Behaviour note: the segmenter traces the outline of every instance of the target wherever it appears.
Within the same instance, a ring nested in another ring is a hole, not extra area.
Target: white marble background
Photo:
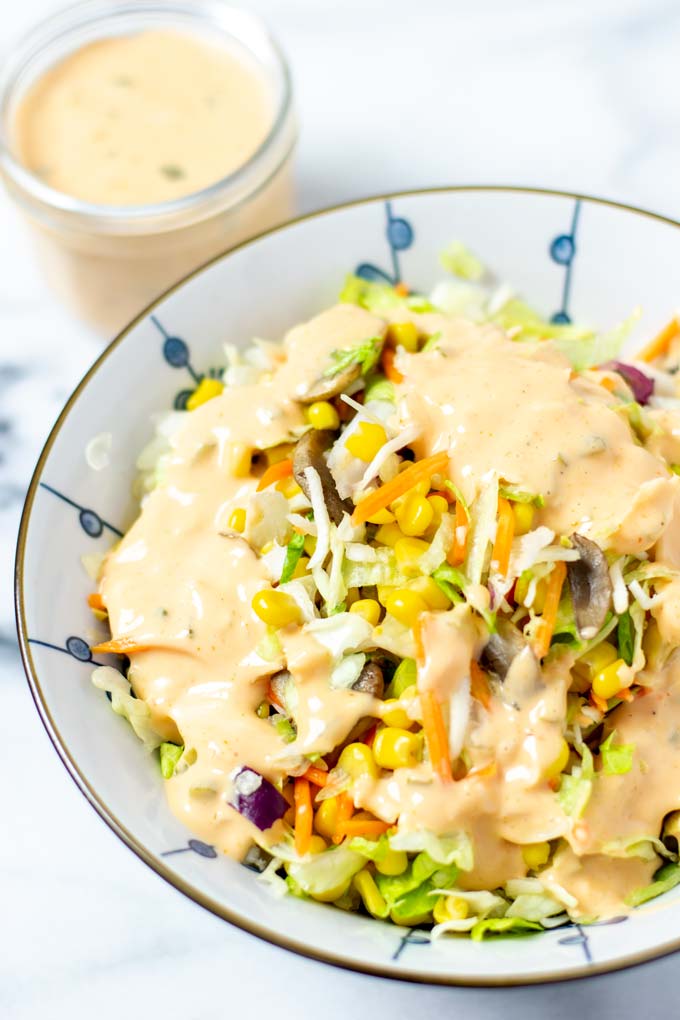
[[[5,1020],[57,1020],[96,1016],[100,1020],[168,1015],[197,1020],[228,1014],[243,1020],[269,1015],[294,1018],[387,1017],[391,1020],[443,1011],[472,1018],[656,1017],[677,1015],[673,987],[680,977],[680,958],[672,958],[615,976],[551,988],[488,991],[422,988],[342,972],[303,960],[259,942],[207,914],[168,887],[116,840],[72,785],[52,749],[33,709],[15,648],[10,575],[23,492],[41,444],[62,403],[101,345],[55,304],[44,289],[14,213],[0,197],[0,789],[2,799],[0,851],[0,1016]],[[447,183],[522,183],[582,190],[649,206],[680,218],[680,2],[674,0],[316,0],[259,0],[248,5],[265,15],[288,52],[294,71],[302,130],[297,163],[300,210],[384,190]],[[57,7],[53,0],[3,1],[0,42],[4,44]]]

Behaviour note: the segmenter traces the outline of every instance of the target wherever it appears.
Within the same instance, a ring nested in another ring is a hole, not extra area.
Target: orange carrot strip
[[[309,849],[313,825],[313,815],[311,799],[310,783],[305,777],[299,777],[295,779],[294,792],[295,820],[295,844],[296,852],[301,856],[307,853]]]
[[[635,697],[634,693],[628,688],[623,688],[617,693],[615,697],[620,700],[626,702],[630,702],[634,701]]]
[[[382,356],[382,365],[385,375],[390,382],[397,384],[403,382],[404,378],[403,374],[396,368],[394,363],[395,359],[395,350],[390,347],[385,347]]]
[[[476,660],[471,660],[470,665],[471,691],[471,695],[478,701],[488,710],[491,705],[491,692],[488,681],[487,675]]]
[[[292,459],[287,458],[269,466],[265,471],[260,479],[257,487],[257,491],[261,491],[276,482],[292,475],[293,471],[293,464]]]
[[[533,649],[538,659],[542,659],[548,652],[554,629],[562,589],[566,575],[566,565],[564,561],[557,561],[547,580],[544,607],[533,645]]]
[[[514,514],[510,502],[501,496],[498,501],[498,520],[495,540],[492,551],[492,560],[498,562],[498,572],[503,576],[507,576],[515,525]]]
[[[458,500],[455,507],[455,521],[454,542],[447,556],[447,561],[450,565],[454,566],[462,564],[466,558],[467,537],[469,522],[468,514],[462,502]],[[460,539],[461,532],[459,529],[465,529],[464,538]]]
[[[680,320],[676,316],[667,324],[653,340],[638,353],[637,359],[650,363],[665,353],[666,353],[671,343],[676,337],[680,337]]]
[[[337,824],[336,831],[338,836],[346,837],[349,836],[380,836],[394,826],[392,823],[387,823],[380,820],[359,819],[355,820],[347,820]]]
[[[314,766],[310,766],[304,774],[303,778],[320,787],[324,787],[328,780],[328,773]]]
[[[421,617],[417,616],[412,626],[412,630],[416,653],[416,661],[418,665],[423,665],[425,661],[425,653],[422,638]]]
[[[266,699],[283,713],[285,714],[285,706],[281,702],[277,696],[275,691],[270,681],[266,694]]]
[[[601,386],[610,392],[614,392],[617,386],[616,382],[612,379],[608,377],[604,377],[598,382]]]
[[[101,594],[95,592],[89,594],[87,598],[88,605],[91,609],[96,610],[105,611],[106,609]]]
[[[343,841],[344,837],[341,831],[343,825],[350,820],[354,812],[354,803],[351,796],[348,792],[344,792],[338,795],[339,803],[335,831],[333,838],[333,843],[337,845]]]
[[[423,726],[433,769],[443,782],[451,782],[453,778],[448,743],[448,737],[440,705],[433,691],[429,690],[420,692],[420,701],[423,718]]]
[[[394,286],[394,290],[397,295],[403,297],[408,296],[409,292],[409,287],[405,283],[400,281]]]
[[[407,492],[420,481],[447,470],[449,461],[449,456],[447,452],[441,452],[412,464],[394,478],[371,493],[356,506],[352,516],[352,525],[357,525],[363,523],[379,511]]]
[[[432,490],[429,494],[429,496],[438,496],[443,498],[450,504],[455,502],[455,495],[448,488],[443,490]]]
[[[597,709],[603,713],[606,713],[608,709],[608,702],[604,699],[597,695],[591,690],[590,693],[590,700],[592,705]]]
[[[91,647],[91,651],[97,653],[106,653],[128,655],[149,650],[153,648],[162,647],[161,643],[139,641],[132,637],[124,636],[119,638],[114,638]]]
[[[485,778],[489,778],[495,775],[497,770],[497,764],[494,760],[482,766],[478,766],[470,770],[465,777],[467,779],[472,778],[476,778],[480,779]]]

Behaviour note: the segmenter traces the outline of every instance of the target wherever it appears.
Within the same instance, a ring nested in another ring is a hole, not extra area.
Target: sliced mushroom
[[[369,694],[378,699],[382,699],[385,686],[383,672],[381,667],[377,661],[373,660],[367,660],[363,667],[359,676],[352,686],[351,690]]]
[[[329,430],[317,430],[311,429],[301,437],[296,445],[293,456],[293,471],[295,479],[309,500],[310,494],[305,469],[310,466],[316,470],[319,476],[326,506],[330,518],[336,525],[340,523],[345,512],[351,513],[352,508],[351,504],[342,500],[339,495],[334,480],[323,455],[334,441],[334,433]]]
[[[516,657],[530,648],[522,632],[509,620],[498,618],[496,632],[491,634],[482,652],[480,659],[482,666],[491,673],[501,682],[505,680],[512,664]]]
[[[340,394],[361,376],[361,364],[353,363],[337,373],[328,377],[321,376],[311,383],[303,394],[295,397],[300,403],[307,404],[317,401],[328,400]]]
[[[567,562],[567,574],[577,628],[581,637],[587,639],[594,637],[604,623],[611,603],[612,587],[607,561],[598,544],[574,532],[570,540],[579,553],[579,560]]]

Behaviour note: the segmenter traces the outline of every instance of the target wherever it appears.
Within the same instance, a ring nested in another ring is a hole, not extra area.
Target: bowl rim
[[[74,783],[100,817],[123,843],[144,863],[166,882],[195,903],[239,929],[268,943],[306,958],[348,970],[393,980],[438,986],[491,988],[548,985],[611,973],[662,958],[680,950],[680,936],[654,948],[627,954],[603,964],[584,964],[565,973],[558,971],[518,977],[502,976],[431,974],[409,967],[398,970],[377,964],[369,964],[348,955],[325,952],[271,927],[258,924],[200,891],[162,862],[124,826],[88,781],[59,731],[43,693],[27,638],[24,596],[24,563],[29,522],[42,471],[62,427],[81,394],[102,365],[119,345],[159,304],[209,267],[263,239],[310,220],[320,219],[327,215],[374,203],[428,195],[493,193],[531,195],[578,200],[630,213],[680,229],[680,220],[642,207],[580,192],[520,185],[486,184],[460,184],[411,189],[376,194],[332,205],[295,217],[283,224],[264,231],[208,260],[184,276],[152,301],[108,343],[77,384],[48,434],[30,480],[21,516],[17,542],[14,573],[14,602],[19,649],[31,696],[50,741]]]

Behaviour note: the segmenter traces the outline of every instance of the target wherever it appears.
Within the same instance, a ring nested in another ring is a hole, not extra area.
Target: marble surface
[[[394,1020],[425,1012],[459,1011],[474,1020],[496,1017],[620,1017],[674,1015],[671,989],[680,976],[680,958],[669,958],[626,973],[562,986],[508,991],[423,988],[345,973],[303,960],[244,935],[196,907],[150,872],[109,832],[70,781],[43,732],[26,687],[15,645],[10,578],[23,493],[43,440],[60,407],[102,344],[66,314],[45,290],[17,217],[5,196],[0,197],[0,547],[0,768],[3,795],[0,884],[4,921],[0,938],[0,1016],[9,1020],[140,1017],[167,1011],[193,1020],[229,1014],[247,1020],[270,1013],[297,1018],[387,1015]],[[294,69],[302,131],[296,167],[301,211],[364,194],[442,183],[522,183],[588,191],[680,214],[680,119],[679,115],[680,5],[674,0],[535,0],[419,0],[259,0],[248,5],[264,14],[285,46]],[[3,7],[3,43],[55,9],[53,0],[26,0]]]

